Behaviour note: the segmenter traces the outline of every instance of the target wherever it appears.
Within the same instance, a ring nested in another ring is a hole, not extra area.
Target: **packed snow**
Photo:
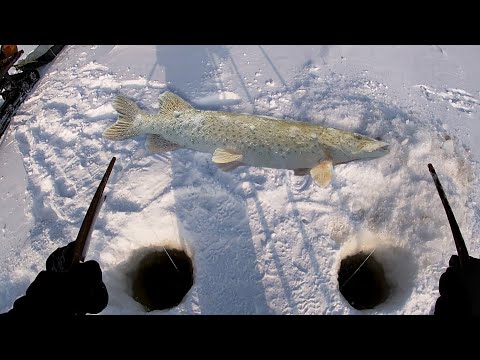
[[[111,299],[103,314],[431,314],[438,292],[438,280],[455,250],[448,222],[426,164],[434,164],[472,256],[480,257],[478,190],[480,147],[480,97],[480,46],[84,46],[67,46],[53,62],[42,69],[42,78],[19,110],[0,146],[0,183],[2,187],[0,265],[0,311],[7,311],[43,268],[50,252],[75,239],[87,208],[112,156],[118,157],[106,191],[107,197],[96,224],[87,258],[99,261]],[[147,112],[158,112],[158,96],[166,90],[179,94],[197,108],[256,114],[296,120],[357,132],[392,144],[389,156],[335,166],[333,182],[325,190],[315,185],[309,177],[295,177],[292,171],[242,166],[231,172],[223,172],[212,163],[210,155],[185,149],[154,155],[145,150],[145,135],[116,143],[102,138],[102,132],[118,118],[110,102],[119,93],[132,99]],[[195,283],[179,307],[148,312],[132,298],[130,274],[145,251],[168,246],[184,249],[193,257]],[[394,290],[386,302],[371,310],[354,310],[339,292],[338,271],[342,259],[361,250],[370,252],[374,249]]]

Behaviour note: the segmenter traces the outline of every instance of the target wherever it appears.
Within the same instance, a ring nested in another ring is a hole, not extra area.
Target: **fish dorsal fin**
[[[160,153],[177,150],[177,149],[181,148],[181,146],[177,144],[171,142],[165,139],[160,135],[154,134],[148,134],[147,137],[146,141],[145,146],[147,150],[153,153]]]
[[[191,105],[180,97],[171,92],[167,91],[160,95],[159,100],[159,114],[166,116],[174,116],[176,112],[180,112],[194,108]]]
[[[310,170],[310,174],[314,181],[320,186],[324,188],[328,186],[332,180],[333,174],[333,164],[331,160],[323,160],[318,164]]]
[[[213,154],[212,161],[217,164],[225,164],[237,161],[241,161],[244,157],[242,155],[232,151],[220,148],[217,148],[214,152]]]

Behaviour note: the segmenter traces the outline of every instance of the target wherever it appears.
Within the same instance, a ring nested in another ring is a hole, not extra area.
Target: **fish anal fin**
[[[173,151],[181,147],[180,145],[176,144],[164,139],[161,135],[153,134],[148,134],[147,137],[145,144],[146,149],[151,152],[156,153],[161,153],[171,151]]]
[[[243,155],[233,151],[220,148],[217,148],[214,152],[213,154],[212,161],[217,164],[226,164],[238,161],[240,161],[243,159]]]
[[[314,181],[321,187],[326,188],[330,183],[332,179],[333,175],[333,164],[331,160],[324,160],[315,166],[310,170],[310,174]]]

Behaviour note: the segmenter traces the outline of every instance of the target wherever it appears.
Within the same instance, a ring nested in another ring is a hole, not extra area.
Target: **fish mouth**
[[[366,157],[371,158],[375,158],[380,157],[386,155],[390,152],[390,144],[382,142],[374,144],[370,144],[370,149],[366,150],[364,150],[365,152]]]
[[[390,144],[383,142],[378,142],[376,143],[372,143],[368,144],[364,150],[365,151],[369,153],[382,153],[389,152],[390,150]]]
[[[381,145],[378,149],[379,151],[388,152],[390,151],[390,144],[383,144],[385,145]]]

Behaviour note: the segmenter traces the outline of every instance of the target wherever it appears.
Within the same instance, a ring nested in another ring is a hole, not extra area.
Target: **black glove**
[[[98,262],[92,260],[74,265],[66,271],[64,265],[72,254],[73,242],[54,251],[47,260],[47,270],[41,272],[27,289],[26,295],[16,300],[12,309],[8,314],[48,315],[75,315],[96,314],[102,311],[108,304],[108,292],[102,280],[102,273]]]
[[[480,259],[469,257],[469,261],[465,270],[460,269],[459,259],[457,255],[452,255],[449,262],[449,266],[440,278],[439,285],[439,290],[440,296],[436,301],[434,314],[442,316],[461,315],[472,316],[480,316]]]

